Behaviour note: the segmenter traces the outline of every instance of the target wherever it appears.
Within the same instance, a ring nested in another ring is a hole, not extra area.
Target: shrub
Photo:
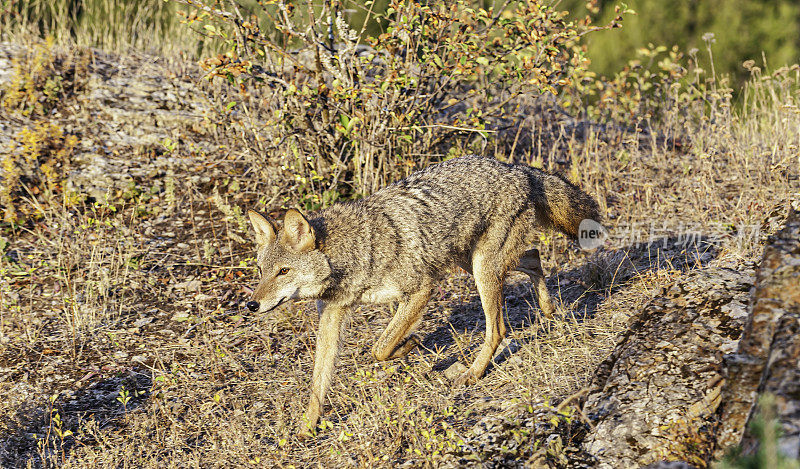
[[[0,87],[0,106],[11,112],[31,117],[43,116],[55,108],[66,98],[82,90],[85,84],[85,79],[88,75],[88,66],[91,56],[87,50],[71,48],[68,52],[59,52],[54,46],[53,37],[48,37],[44,43],[37,43],[23,58],[14,60],[13,65],[14,71],[12,80]]]
[[[68,172],[71,158],[78,140],[74,135],[65,135],[58,125],[45,121],[20,131],[15,137],[16,149],[0,157],[0,174],[4,183],[0,187],[0,215],[5,222],[17,222],[31,214],[41,214],[41,202],[49,201],[57,193],[62,193],[62,176]],[[32,201],[29,205],[24,200]]]
[[[211,77],[223,77],[246,93],[257,89],[264,94],[259,110],[231,101],[228,108],[239,107],[249,118],[256,114],[264,119],[257,126],[243,124],[259,157],[253,164],[279,164],[292,175],[301,205],[312,210],[341,198],[358,198],[430,162],[465,152],[480,152],[492,139],[491,133],[508,113],[514,113],[517,97],[555,93],[584,70],[587,62],[578,41],[582,35],[592,30],[587,21],[574,22],[542,1],[509,1],[503,10],[482,9],[465,0],[450,2],[424,2],[417,0],[392,0],[384,13],[373,13],[371,1],[366,3],[367,17],[361,30],[354,30],[345,19],[343,1],[334,1],[303,9],[283,1],[264,2],[260,15],[242,15],[243,6],[235,4],[231,12],[191,0],[198,10],[187,15],[186,23],[201,23],[203,32],[228,41],[228,52],[201,61]],[[384,33],[368,36],[366,25],[371,21],[386,25]]]
[[[66,99],[78,93],[84,88],[90,56],[88,51],[74,48],[62,51],[56,48],[52,37],[29,48],[27,55],[13,61],[14,72],[12,79],[0,88],[0,109],[34,121],[30,125],[17,132],[0,158],[0,219],[6,222],[20,222],[32,214],[41,214],[44,203],[49,202],[55,194],[62,193],[62,179],[67,172],[78,141],[76,136],[65,134],[60,126],[50,119],[50,113],[63,105]]]

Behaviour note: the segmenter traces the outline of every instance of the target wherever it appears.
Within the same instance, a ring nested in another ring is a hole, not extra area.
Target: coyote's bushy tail
[[[559,231],[576,240],[579,234],[579,226],[582,220],[589,219],[602,223],[597,202],[588,194],[558,175],[546,174],[543,181],[545,200],[543,206],[539,207],[539,211],[547,218],[552,228]]]

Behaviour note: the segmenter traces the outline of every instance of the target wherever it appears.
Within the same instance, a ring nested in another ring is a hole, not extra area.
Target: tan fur
[[[456,380],[456,384],[472,384],[484,374],[506,332],[502,309],[502,288],[508,270],[515,269],[529,274],[538,303],[548,317],[555,309],[548,293],[538,251],[528,248],[536,239],[535,229],[552,228],[576,238],[580,222],[587,217],[600,222],[596,201],[563,178],[524,166],[504,164],[491,158],[461,157],[428,167],[359,201],[336,205],[307,217],[295,209],[287,211],[280,230],[276,222],[254,211],[247,212],[254,228],[261,279],[247,308],[264,313],[292,298],[317,298],[320,319],[310,401],[301,431],[304,435],[316,427],[331,380],[347,312],[357,303],[400,303],[394,317],[374,345],[371,353],[378,361],[406,356],[420,341],[413,333],[436,284],[455,265],[473,273],[486,319],[485,339],[468,371]]]

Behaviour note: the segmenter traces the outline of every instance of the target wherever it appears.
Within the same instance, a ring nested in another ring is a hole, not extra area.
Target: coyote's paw
[[[310,425],[306,418],[303,419],[298,426],[294,436],[301,441],[316,437],[318,429],[316,424]]]
[[[453,383],[454,386],[458,387],[458,386],[475,384],[479,380],[470,369],[459,376]]]
[[[472,384],[478,380],[474,375],[474,373],[463,364],[459,362],[454,362],[445,372],[445,377],[453,383],[453,386],[458,386]]]
[[[540,303],[540,308],[546,319],[552,319],[555,317],[556,307],[549,301]]]
[[[317,411],[309,409],[301,418],[295,436],[302,441],[316,435],[316,429],[319,418],[319,414]]]
[[[314,436],[310,429],[304,425],[300,425],[302,426],[296,431],[295,436],[298,440],[303,441],[304,441],[313,437]]]
[[[382,361],[405,357],[422,342],[420,338],[417,334],[410,334],[402,343],[398,345],[390,352],[391,348],[379,342],[374,345],[372,351],[373,358],[377,361]]]
[[[402,345],[399,346],[392,354],[389,358],[401,358],[406,356],[421,344],[421,338],[416,334],[411,334]]]

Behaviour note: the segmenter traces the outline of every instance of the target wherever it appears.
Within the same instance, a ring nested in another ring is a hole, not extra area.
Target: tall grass
[[[111,51],[121,51],[132,49],[153,53],[183,52],[195,56],[207,52],[208,47],[216,47],[219,43],[193,31],[180,23],[178,11],[183,7],[177,3],[157,0],[115,1],[111,0],[2,0],[0,11],[0,39],[21,42],[28,36],[44,37],[51,36],[59,43],[71,43],[80,46],[89,46]]]

